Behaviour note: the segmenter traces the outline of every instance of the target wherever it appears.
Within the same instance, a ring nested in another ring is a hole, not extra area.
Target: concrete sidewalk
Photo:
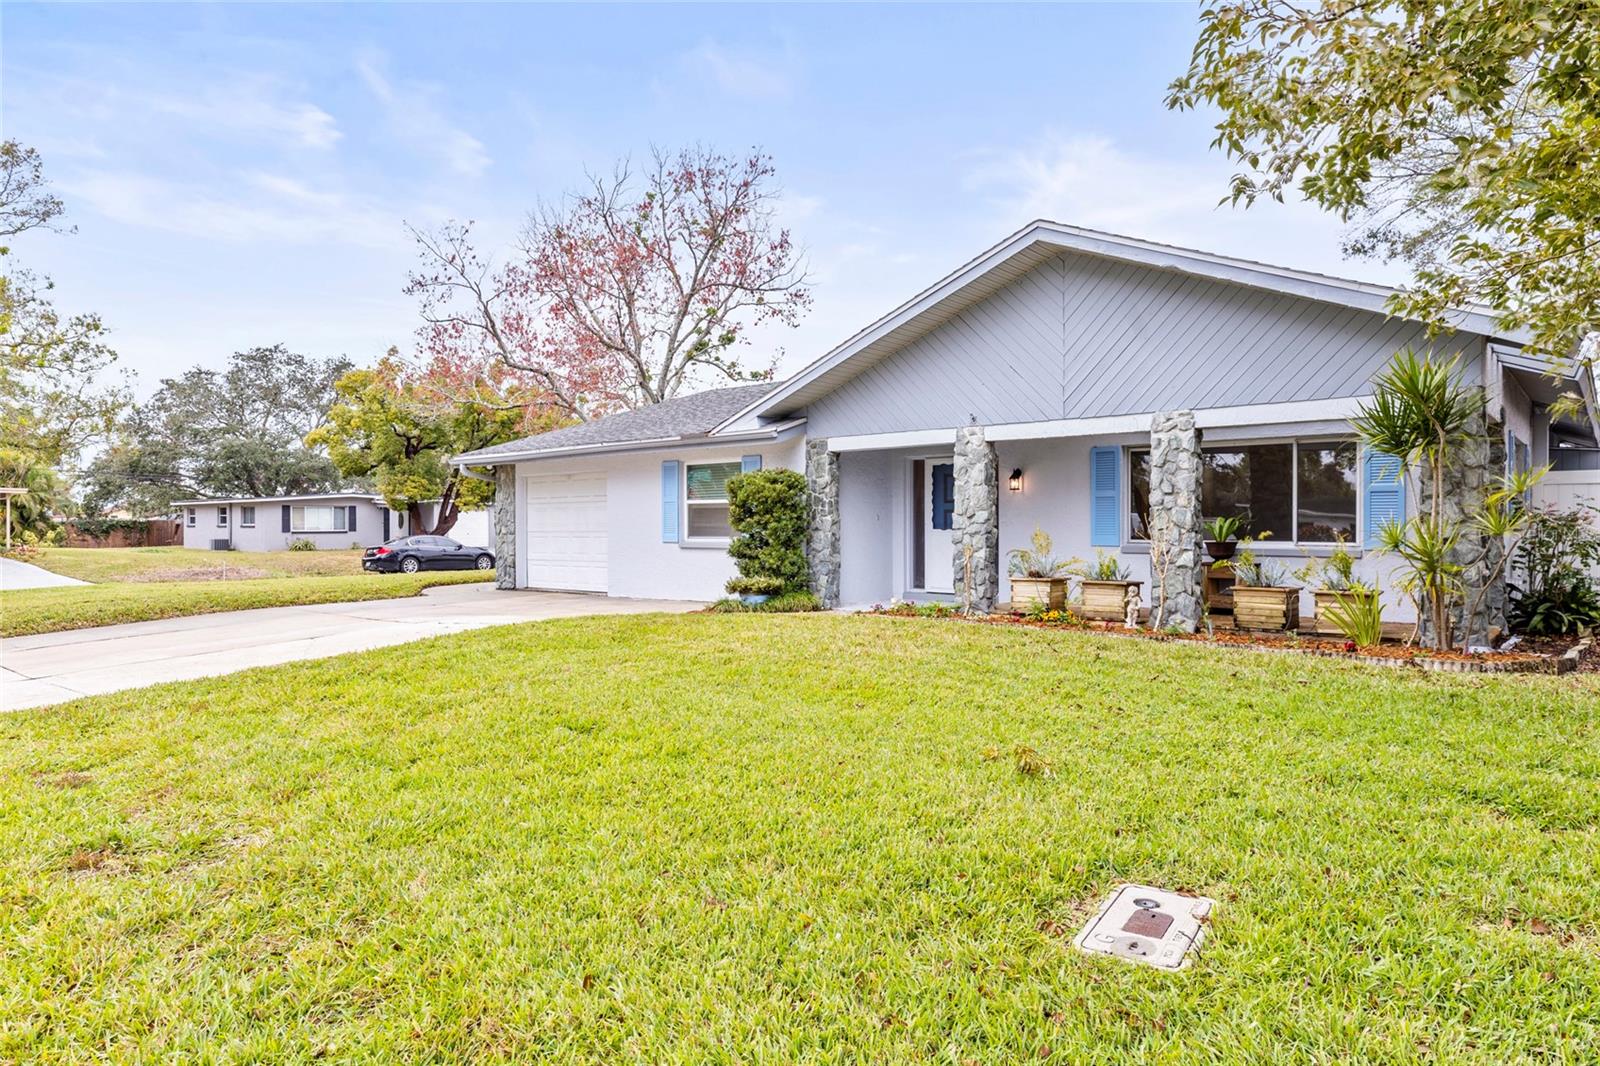
[[[430,588],[420,597],[350,603],[267,608],[0,639],[0,711],[15,710],[170,681],[222,675],[254,667],[317,658],[397,644],[499,624],[591,615],[689,611],[704,606],[693,602],[619,599],[595,595],[498,590],[486,584]]]
[[[0,557],[0,590],[10,590],[51,587],[78,586],[88,584],[83,581],[54,573],[32,564],[8,558]]]

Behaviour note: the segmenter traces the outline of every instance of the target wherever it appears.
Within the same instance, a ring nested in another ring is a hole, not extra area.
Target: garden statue
[[[1125,595],[1125,605],[1126,609],[1125,622],[1126,628],[1135,629],[1139,628],[1139,619],[1141,608],[1140,590],[1138,584],[1128,584]]]

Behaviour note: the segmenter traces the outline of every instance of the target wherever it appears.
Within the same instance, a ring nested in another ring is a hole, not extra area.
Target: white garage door
[[[607,592],[607,506],[605,475],[545,475],[525,479],[528,579],[529,587],[596,592]]]

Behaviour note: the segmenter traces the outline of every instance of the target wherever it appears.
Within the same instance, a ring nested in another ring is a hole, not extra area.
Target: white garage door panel
[[[606,477],[589,475],[549,475],[525,479],[528,579],[530,587],[602,592],[608,591]]]

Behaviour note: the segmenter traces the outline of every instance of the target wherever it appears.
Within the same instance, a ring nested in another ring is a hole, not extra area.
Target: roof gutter
[[[780,439],[805,423],[804,417],[791,419],[763,429],[735,433],[717,434],[713,431],[697,436],[680,436],[573,446],[565,448],[541,449],[485,455],[470,452],[451,458],[451,465],[464,470],[467,466],[490,467],[520,462],[570,457],[664,450],[668,448],[701,447]]]

